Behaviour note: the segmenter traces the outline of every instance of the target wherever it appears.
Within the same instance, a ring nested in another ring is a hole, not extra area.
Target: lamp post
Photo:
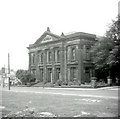
[[[8,90],[10,90],[10,56],[8,52]]]

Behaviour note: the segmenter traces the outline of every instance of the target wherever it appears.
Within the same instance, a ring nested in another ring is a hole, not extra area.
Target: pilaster
[[[45,49],[44,52],[44,59],[43,72],[44,72],[43,75],[43,82],[46,82],[47,74],[47,70],[46,72],[47,68],[46,70],[47,57],[47,53]]]
[[[51,49],[52,55],[52,77],[51,82],[52,84],[55,80],[55,65],[54,67],[55,61],[55,60],[54,56],[55,58],[54,54],[55,56],[54,52],[54,48]]]
[[[35,51],[35,60],[36,72],[35,76],[36,74],[35,78],[36,76],[36,80],[40,80],[40,75],[38,63],[38,53],[39,52]]]
[[[68,67],[67,70],[68,80],[68,84],[70,81],[70,67]]]
[[[60,61],[61,65],[60,66],[60,70],[61,80],[64,81],[64,48],[62,43],[62,46],[60,48]]]
[[[67,55],[66,51],[67,53],[66,49],[67,51],[66,46],[64,46],[64,52],[63,50],[64,58],[64,65],[63,63],[64,67],[64,71],[63,69],[64,73],[64,81],[68,82],[67,81],[67,57],[66,53]]]
[[[31,72],[31,53],[29,53],[29,72]]]
[[[78,53],[78,78],[79,84],[81,84],[83,79],[83,48],[82,41],[80,39],[80,44],[79,42],[77,53],[78,51],[77,55]]]

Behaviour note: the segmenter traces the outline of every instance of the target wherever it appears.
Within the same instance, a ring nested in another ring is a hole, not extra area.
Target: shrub
[[[81,83],[78,79],[78,84],[80,87]]]
[[[97,77],[91,77],[91,80],[96,80],[97,82]]]
[[[97,82],[96,84],[97,78],[95,77],[91,77],[91,85],[93,88],[97,87]]]
[[[73,82],[69,82],[68,85],[70,86],[75,84]]]
[[[54,87],[54,84],[52,83],[50,83],[50,87]]]
[[[36,78],[30,77],[30,81],[29,79],[30,82],[35,82],[36,80]]]
[[[61,83],[63,84],[61,85],[67,85],[69,84],[65,81]]]
[[[73,81],[73,84],[76,85],[77,83],[77,81]]]
[[[60,80],[57,80],[56,84],[59,86],[63,85],[62,84],[62,80],[58,79]]]
[[[103,80],[98,82],[97,81],[97,86],[106,86],[105,82]]]
[[[57,83],[53,80],[52,84],[53,84]]]
[[[35,80],[35,83],[39,83],[41,81],[39,80]]]

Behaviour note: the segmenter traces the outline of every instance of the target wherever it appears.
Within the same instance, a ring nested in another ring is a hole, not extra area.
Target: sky
[[[120,0],[1,0],[0,3],[0,55],[1,53],[0,60],[0,68],[5,66],[6,68],[8,65],[8,53],[10,53],[10,68],[15,70],[15,71],[19,69],[28,69],[29,58],[28,55],[28,51],[27,47],[31,44],[33,44],[47,29],[48,26],[53,34],[54,33],[60,36],[62,32],[66,34],[66,33],[73,32],[83,32],[95,34],[99,36],[103,36],[108,28],[108,24],[109,24],[117,17],[118,13],[118,1]]]

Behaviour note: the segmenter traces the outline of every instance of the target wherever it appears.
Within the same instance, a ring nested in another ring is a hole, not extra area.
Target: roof
[[[88,33],[82,32],[76,32],[66,35],[62,33],[61,36],[51,33],[49,28],[46,29],[48,30],[44,32],[40,37],[41,38],[38,38],[34,44],[29,45],[29,47],[26,47],[29,49],[31,47],[38,46],[40,44],[45,44],[49,42],[52,42],[62,40],[67,40],[68,39],[77,37],[82,38],[91,39],[95,39],[96,37],[96,35]],[[52,38],[52,40],[49,40],[48,38],[47,42],[45,41],[46,42],[41,42],[44,41],[45,37],[47,37],[47,35],[51,36]]]
[[[91,38],[95,38],[96,36],[96,35],[88,33],[82,32],[77,32],[67,35],[64,36],[67,38],[69,38],[78,36]]]
[[[41,40],[47,35],[50,35],[54,37],[59,39],[61,37],[48,31],[45,31],[41,37],[40,35],[40,39],[39,37],[36,42],[33,44],[36,44]]]

